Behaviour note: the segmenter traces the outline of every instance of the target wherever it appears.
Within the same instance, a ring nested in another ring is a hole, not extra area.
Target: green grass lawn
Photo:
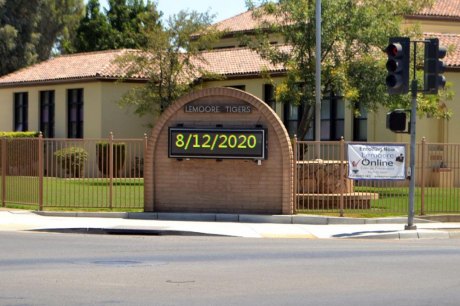
[[[44,177],[43,210],[73,210],[96,211],[142,211],[144,203],[144,180],[136,178],[117,178],[113,180],[112,199],[110,197],[110,180],[105,178],[91,179],[71,179]],[[365,217],[400,216],[407,215],[409,198],[409,187],[374,187],[354,186],[355,192],[378,193],[378,199],[371,201],[371,209],[345,209],[345,216]],[[38,209],[38,177],[11,176],[6,179],[6,206],[10,207],[30,209]],[[460,188],[442,188],[426,187],[425,192],[425,214],[448,213],[460,213]],[[338,215],[338,209],[322,210],[315,210],[299,209],[297,213],[319,214],[326,215]],[[415,195],[415,215],[421,215],[421,188],[416,188]]]
[[[354,186],[354,192],[374,193],[378,193],[378,199],[371,201],[371,209],[344,209],[345,216],[354,217],[374,217],[397,216],[407,216],[409,203],[409,187],[372,187]],[[458,213],[460,213],[460,188],[445,188],[425,187],[424,194],[424,207],[423,214]],[[337,216],[339,212],[338,208],[320,211],[314,210],[300,209],[296,213],[330,215]],[[414,201],[415,215],[422,215],[422,205],[421,188],[416,188]]]
[[[45,177],[43,183],[43,209],[59,209],[70,210],[74,209],[105,210],[137,211],[143,209],[144,201],[143,196],[144,188],[144,183],[143,179],[133,178],[117,178],[113,180],[112,197],[110,195],[110,183],[109,179],[102,178],[96,179],[69,179]],[[28,177],[12,176],[7,178],[6,183],[6,200],[9,206],[21,206],[34,209],[38,208],[39,180],[35,177]]]

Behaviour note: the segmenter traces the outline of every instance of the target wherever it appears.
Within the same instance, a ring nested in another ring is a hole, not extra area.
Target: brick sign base
[[[209,88],[185,96],[175,102],[162,114],[151,133],[144,165],[145,205],[144,210],[150,212],[242,213],[273,214],[293,214],[293,152],[288,134],[279,118],[268,105],[256,97],[243,91],[229,88]],[[262,128],[266,130],[267,138],[267,156],[265,160],[243,159],[233,159],[171,158],[168,154],[168,129],[172,127],[197,128],[229,128],[233,129]]]

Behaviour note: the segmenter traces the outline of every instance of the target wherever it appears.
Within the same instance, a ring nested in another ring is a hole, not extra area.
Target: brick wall
[[[210,88],[187,95],[180,99],[164,112],[153,130],[149,141],[144,173],[145,177],[145,210],[161,212],[200,212],[278,214],[291,214],[293,210],[293,155],[289,137],[277,115],[261,100],[245,92],[228,88]],[[199,159],[179,160],[168,157],[168,127],[176,127],[179,123],[187,127],[214,127],[219,124],[226,128],[252,128],[259,125],[267,129],[268,149],[268,158],[259,165],[253,160],[232,160]],[[251,105],[252,113],[184,113],[184,106],[191,103],[215,105],[221,103],[227,105]]]

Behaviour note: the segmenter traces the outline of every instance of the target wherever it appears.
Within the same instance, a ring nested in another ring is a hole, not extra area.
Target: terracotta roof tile
[[[228,76],[259,74],[263,71],[272,72],[270,73],[286,71],[282,65],[273,65],[268,61],[261,58],[256,52],[246,48],[236,48],[234,49],[225,49],[215,50],[203,53],[203,57],[209,63],[204,67],[213,73]]]
[[[447,68],[460,68],[460,34],[452,34],[430,33],[424,33],[426,38],[435,37],[439,38],[440,45],[447,48],[452,47],[453,50],[449,50],[446,56],[443,60]]]
[[[226,31],[229,33],[237,33],[241,32],[250,31],[258,27],[260,24],[257,20],[253,18],[252,11],[247,11],[240,14],[229,18],[219,22],[215,24],[216,28],[221,31]],[[449,18],[460,19],[460,0],[436,0],[432,7],[423,9],[421,12],[409,17],[440,17]],[[274,18],[269,21],[274,21]]]
[[[23,69],[0,78],[0,87],[5,87],[61,81],[68,81],[73,82],[82,79],[116,79],[123,76],[123,72],[118,68],[116,63],[113,62],[116,57],[126,52],[136,52],[133,50],[114,50],[101,52],[83,53],[57,57],[33,66]],[[278,73],[284,72],[285,68],[281,65],[273,65],[268,61],[263,59],[255,52],[247,48],[235,48],[233,49],[222,49],[203,52],[203,56],[207,63],[202,67],[214,73],[229,77],[259,75],[263,72]],[[449,51],[444,61],[447,68],[460,69],[460,34],[425,33],[425,37],[439,37],[441,45],[448,47],[453,46],[454,51]],[[143,80],[141,77],[137,80]]]
[[[114,61],[119,56],[128,52],[134,52],[134,50],[124,50],[114,50],[74,54],[59,56],[32,66],[24,68],[0,78],[0,86],[6,86],[10,84],[30,83],[43,82],[83,79],[89,78],[96,79],[110,79],[122,77],[123,72]]]
[[[237,33],[250,31],[260,27],[262,22],[273,22],[277,20],[277,18],[273,16],[264,16],[259,20],[253,17],[253,10],[248,10],[248,11],[221,21],[215,24],[216,29],[220,31],[231,33]]]
[[[436,0],[432,7],[423,9],[423,10],[411,17],[438,17],[460,19],[460,0]]]

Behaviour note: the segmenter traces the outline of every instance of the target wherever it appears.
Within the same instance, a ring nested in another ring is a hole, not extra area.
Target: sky
[[[227,18],[231,17],[246,11],[245,0],[156,0],[159,10],[162,11],[165,17],[178,13],[181,10],[194,10],[198,12],[203,13],[209,10],[210,14],[215,14],[214,22],[220,21]],[[100,4],[105,7],[107,7],[108,0],[100,0]]]

